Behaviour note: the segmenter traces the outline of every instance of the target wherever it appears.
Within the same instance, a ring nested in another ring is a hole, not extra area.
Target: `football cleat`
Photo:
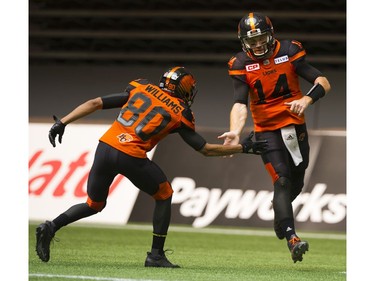
[[[278,221],[274,220],[274,229],[275,233],[278,238],[279,239],[281,240],[285,238],[284,232],[283,231]]]
[[[291,253],[292,260],[293,260],[295,264],[298,261],[302,261],[303,257],[302,257],[309,248],[309,245],[307,241],[301,241],[301,239],[295,235],[292,235],[291,239],[289,240],[287,244],[289,249]]]
[[[165,250],[163,254],[164,255],[152,255],[151,252],[147,252],[147,256],[145,262],[145,267],[157,267],[176,268],[180,268],[180,266],[175,264],[173,264],[169,261],[165,255]]]
[[[44,262],[48,262],[50,258],[50,243],[54,236],[54,229],[51,221],[46,221],[45,223],[41,223],[36,229],[36,250],[37,254],[42,261]]]

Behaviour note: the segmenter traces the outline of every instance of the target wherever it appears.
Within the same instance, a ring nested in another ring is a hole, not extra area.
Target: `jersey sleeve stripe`
[[[295,59],[301,58],[301,57],[306,55],[306,51],[304,50],[300,52],[289,58],[291,62],[297,60]]]
[[[129,84],[135,87],[138,87],[140,84],[137,82],[133,80],[133,82],[132,80]]]
[[[246,74],[246,70],[244,69],[242,70],[228,70],[230,76],[231,75],[244,75]]]

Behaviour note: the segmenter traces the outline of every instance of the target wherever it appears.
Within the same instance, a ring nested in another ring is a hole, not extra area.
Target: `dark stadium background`
[[[308,54],[308,60],[325,74],[331,82],[332,90],[324,100],[309,108],[307,114],[309,129],[331,129],[346,130],[346,0],[328,1],[316,0],[290,1],[228,1],[220,0],[190,1],[184,0],[176,1],[156,0],[152,1],[108,0],[94,0],[90,1],[78,0],[30,0],[29,5],[29,116],[31,122],[47,121],[52,123],[52,115],[64,116],[74,106],[90,98],[121,91],[130,80],[142,77],[156,82],[165,69],[173,65],[184,65],[192,71],[198,80],[199,92],[193,106],[198,128],[213,128],[224,130],[229,127],[229,114],[232,104],[232,86],[227,71],[227,62],[231,56],[240,50],[240,43],[236,36],[237,24],[240,18],[250,11],[258,11],[266,14],[272,19],[277,39],[295,39],[302,42]],[[89,116],[79,122],[93,122],[108,123],[112,121],[117,112],[109,110]],[[305,92],[309,89],[309,85],[302,81],[302,87]]]

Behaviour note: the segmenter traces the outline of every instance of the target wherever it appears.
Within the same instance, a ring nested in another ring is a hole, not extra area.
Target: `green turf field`
[[[73,224],[60,230],[55,236],[60,240],[51,246],[51,260],[47,263],[40,261],[35,252],[35,232],[36,224],[30,223],[29,228],[29,280],[33,281],[38,280],[48,281],[55,280],[99,280],[107,281],[143,280],[200,280],[204,281],[253,280],[259,281],[290,280],[320,280],[325,281],[346,280],[346,240],[344,235],[307,234],[302,238],[308,240],[310,247],[302,262],[293,263],[287,248],[285,241],[278,240],[271,231],[247,232],[240,229],[232,234],[230,229],[223,229],[226,233],[216,229],[209,229],[196,232],[189,228],[171,227],[167,238],[166,247],[174,250],[173,254],[168,256],[171,262],[178,264],[183,268],[177,269],[153,268],[144,268],[144,261],[151,244],[151,228],[134,225],[113,228],[85,226]],[[323,239],[324,235],[331,239]]]

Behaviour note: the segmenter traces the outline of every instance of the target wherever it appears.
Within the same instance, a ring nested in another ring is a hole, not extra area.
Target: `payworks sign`
[[[190,224],[195,227],[214,225],[268,227],[272,226],[273,214],[271,201],[273,194],[272,184],[259,156],[253,155],[236,155],[232,157],[204,157],[185,144],[177,134],[166,137],[149,155],[165,172],[174,189],[172,223],[181,224]],[[72,205],[86,201],[86,183],[98,140],[107,127],[102,125],[80,125],[70,124],[66,129],[62,144],[54,148],[49,144],[47,135],[51,124],[30,124],[29,198],[29,212],[30,220],[39,220],[52,219]],[[346,222],[346,137],[344,132],[329,133],[325,132],[310,132],[311,156],[310,165],[305,178],[305,187],[302,193],[294,202],[296,221],[299,229],[314,230],[345,230]],[[81,221],[114,224],[124,224],[128,222],[151,222],[154,204],[152,198],[141,192],[128,180],[122,176],[118,176],[112,184],[106,208],[99,214]],[[221,132],[200,132],[211,142],[217,142],[216,138]],[[335,159],[334,166],[331,159]]]
[[[273,187],[271,179],[264,167],[260,156],[249,154],[238,154],[231,157],[204,157],[185,144],[177,134],[169,137],[160,143],[153,156],[153,160],[159,164],[165,171],[174,189],[172,223],[190,224],[195,227],[205,227],[211,225],[266,227],[272,227],[274,214],[272,207]],[[344,132],[311,132],[309,136],[310,144],[310,164],[305,177],[305,186],[302,192],[293,203],[295,214],[296,223],[299,229],[310,230],[325,230],[346,231],[346,136]],[[137,199],[129,221],[151,221],[153,201],[146,195],[140,193]],[[217,138],[222,132],[200,132],[208,141],[213,143],[217,142]],[[149,206],[149,211],[145,212],[145,206]]]

